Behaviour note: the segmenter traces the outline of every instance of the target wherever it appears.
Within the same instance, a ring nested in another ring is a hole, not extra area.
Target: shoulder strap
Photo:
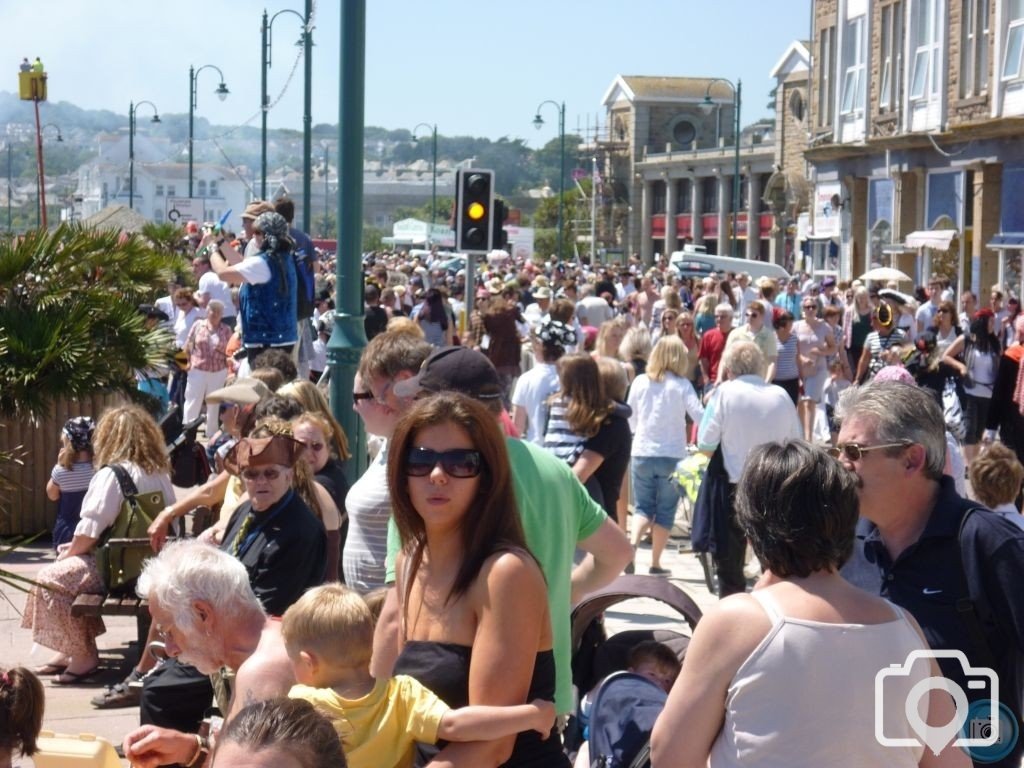
[[[986,638],[976,604],[971,597],[966,573],[964,552],[965,544],[964,531],[968,520],[979,507],[970,507],[962,517],[958,531],[958,552],[960,556],[960,565],[959,572],[961,583],[961,596],[957,599],[955,607],[969,635],[973,651],[972,658],[973,663],[995,669],[995,659]]]
[[[774,598],[768,594],[763,590],[755,590],[750,593],[751,597],[755,599],[766,613],[774,625],[784,620],[784,616]]]
[[[122,493],[125,498],[129,498],[138,494],[138,490],[132,479],[127,471],[123,466],[116,464],[109,464],[103,466],[111,469],[116,477]]]

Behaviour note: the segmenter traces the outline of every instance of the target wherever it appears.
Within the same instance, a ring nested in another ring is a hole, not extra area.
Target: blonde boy
[[[309,701],[330,719],[339,733],[349,768],[405,768],[412,765],[414,742],[493,740],[533,729],[546,737],[552,730],[555,714],[553,702],[539,700],[516,706],[469,706],[453,710],[413,678],[400,675],[387,680],[375,680],[369,671],[375,620],[361,595],[339,584],[329,584],[309,590],[284,613],[281,632],[299,684],[292,688],[288,696]]]

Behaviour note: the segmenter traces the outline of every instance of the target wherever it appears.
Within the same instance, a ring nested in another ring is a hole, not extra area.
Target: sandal
[[[88,681],[95,676],[100,670],[100,665],[98,662],[94,667],[82,673],[71,673],[66,670],[51,681],[55,685],[67,686],[80,684]]]
[[[33,668],[33,672],[38,676],[48,676],[59,675],[65,672],[67,668],[67,664],[48,663],[43,665]]]

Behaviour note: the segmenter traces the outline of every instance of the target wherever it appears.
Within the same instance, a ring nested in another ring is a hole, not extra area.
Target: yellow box
[[[38,72],[30,71],[28,72],[19,72],[19,97],[22,100],[41,101],[47,101],[47,76],[45,72]]]
[[[55,734],[50,731],[42,731],[37,743],[38,751],[31,757],[36,768],[120,768],[120,762],[112,745],[103,738],[90,734],[69,735]]]

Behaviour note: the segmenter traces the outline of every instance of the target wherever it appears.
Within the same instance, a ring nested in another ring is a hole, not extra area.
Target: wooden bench
[[[151,623],[151,618],[148,607],[148,600],[135,596],[116,596],[97,594],[82,594],[77,596],[72,606],[71,613],[72,617],[103,616],[132,616],[136,618],[138,638],[140,649],[145,647]]]

